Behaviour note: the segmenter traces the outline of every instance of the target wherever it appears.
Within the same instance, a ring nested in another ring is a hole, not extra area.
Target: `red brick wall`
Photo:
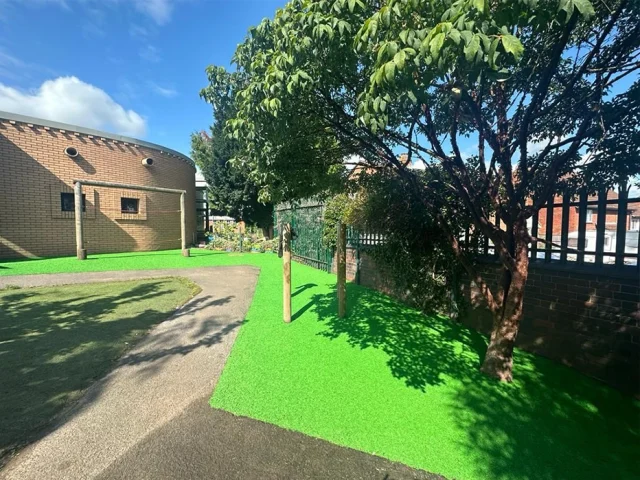
[[[555,269],[532,264],[525,296],[524,315],[516,345],[521,348],[563,363],[622,390],[634,393],[640,393],[640,280],[637,275],[584,273],[576,271]],[[478,291],[467,284],[462,287],[467,307],[459,319],[465,325],[488,334],[491,328],[492,320]],[[365,286],[393,295],[393,287],[385,277],[384,273],[366,253],[361,253],[359,283]],[[355,280],[356,268],[355,250],[347,249],[347,274],[349,280]],[[482,270],[491,285],[497,282],[499,273],[495,264],[485,264]]]
[[[72,255],[76,254],[74,212],[62,212],[60,206],[60,192],[72,192],[73,179],[106,181],[186,190],[187,240],[191,244],[195,226],[195,168],[184,159],[150,148],[52,128],[0,120],[0,258]],[[180,248],[180,232],[179,195],[158,192],[120,191],[112,189],[84,187],[86,206],[84,231],[88,253],[152,250]],[[120,211],[120,196],[140,198],[140,213],[136,215],[123,215]],[[64,154],[64,148],[74,146],[80,155],[73,159]],[[154,164],[148,168],[140,163],[144,157],[153,157]]]
[[[624,275],[585,273],[573,270],[552,269],[532,264],[524,300],[524,315],[517,341],[518,347],[551,358],[621,389],[635,393],[640,392],[640,281],[636,274]],[[467,284],[463,291],[470,307],[461,319],[464,324],[486,333],[491,329],[491,317],[476,289]],[[485,265],[482,273],[492,285],[497,282],[499,273],[495,265]]]

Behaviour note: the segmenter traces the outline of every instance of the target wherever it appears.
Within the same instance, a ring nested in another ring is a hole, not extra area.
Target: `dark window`
[[[135,198],[131,198],[121,197],[121,209],[122,213],[130,213],[137,214],[139,211],[139,199]]]
[[[61,211],[66,212],[75,212],[75,193],[61,193]],[[86,195],[82,193],[82,210],[86,212]]]

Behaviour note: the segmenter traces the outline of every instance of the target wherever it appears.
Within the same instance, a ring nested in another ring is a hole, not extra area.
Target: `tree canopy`
[[[246,168],[241,164],[235,164],[231,161],[238,152],[240,145],[238,141],[229,137],[224,131],[225,121],[234,110],[230,87],[228,90],[219,90],[219,95],[215,96],[214,117],[215,121],[208,134],[204,132],[193,134],[191,140],[192,157],[202,172],[209,186],[209,199],[212,210],[218,214],[227,215],[265,229],[272,224],[273,207],[271,203],[258,201],[259,187],[255,184]],[[218,71],[221,77],[230,80],[231,76],[222,71]]]
[[[640,172],[637,121],[630,119],[639,109],[640,4],[632,0],[524,0],[502,1],[476,0],[292,0],[272,18],[251,29],[234,56],[234,116],[226,122],[227,131],[242,145],[236,161],[249,166],[262,189],[263,196],[274,200],[310,196],[343,175],[344,159],[356,154],[368,168],[391,169],[416,189],[435,188],[458,197],[475,230],[492,240],[504,269],[500,285],[488,285],[463,252],[449,212],[430,195],[423,195],[424,208],[432,209],[453,250],[485,298],[494,316],[494,328],[483,371],[502,379],[511,380],[511,353],[522,314],[522,299],[527,277],[528,249],[532,239],[525,223],[557,191],[595,181],[608,186]],[[418,177],[409,166],[418,162],[431,172],[429,183]],[[219,77],[210,75],[209,93],[220,89]],[[396,154],[406,151],[409,162],[400,162]]]

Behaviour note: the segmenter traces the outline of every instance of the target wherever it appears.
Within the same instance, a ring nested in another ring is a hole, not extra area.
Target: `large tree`
[[[506,382],[512,379],[512,352],[523,310],[523,297],[528,274],[530,235],[526,223],[555,193],[591,178],[611,183],[638,172],[637,120],[631,117],[639,108],[637,73],[640,66],[640,5],[636,0],[358,0],[293,0],[251,31],[236,52],[236,117],[227,122],[227,130],[243,144],[241,158],[264,182],[263,194],[273,199],[311,195],[348,155],[358,154],[368,167],[391,169],[417,189],[439,188],[459,197],[475,231],[492,240],[502,265],[502,278],[498,285],[489,285],[462,248],[447,209],[427,201],[434,196],[424,195],[424,208],[432,209],[453,251],[483,295],[495,321],[482,371]],[[406,150],[410,163],[418,161],[433,172],[427,185],[395,153]],[[624,156],[614,140],[617,134],[625,137]],[[596,154],[585,161],[582,156],[587,150]],[[218,87],[216,78],[211,78],[210,90]]]
[[[192,157],[202,172],[209,186],[209,202],[214,212],[242,220],[251,225],[256,225],[263,229],[266,235],[273,222],[273,204],[259,200],[259,189],[244,165],[231,162],[241,149],[238,140],[229,137],[224,131],[225,121],[236,113],[231,96],[233,76],[215,68],[209,74],[218,76],[218,88],[215,96],[205,98],[214,107],[214,123],[210,130],[210,134],[203,132],[193,134],[191,140]]]

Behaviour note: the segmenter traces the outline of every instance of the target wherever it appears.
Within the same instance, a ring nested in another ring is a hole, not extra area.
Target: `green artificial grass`
[[[640,476],[639,456],[640,438],[640,403],[555,362],[516,350],[513,384],[498,384],[478,372],[487,338],[439,316],[425,316],[378,293],[352,284],[348,285],[348,318],[336,318],[335,276],[302,265],[293,264],[293,323],[282,324],[281,262],[271,254],[223,254],[194,250],[191,258],[181,258],[177,252],[93,256],[89,262],[61,259],[0,263],[0,274],[228,265],[254,265],[262,267],[259,282],[249,312],[211,400],[212,406],[268,422],[460,480],[483,479],[631,479]]]
[[[139,340],[151,326],[166,319],[180,305],[199,291],[199,287],[185,279],[171,278],[147,280],[93,284],[0,290],[0,459],[29,441],[67,405],[78,398],[93,381],[105,375],[123,353]]]

